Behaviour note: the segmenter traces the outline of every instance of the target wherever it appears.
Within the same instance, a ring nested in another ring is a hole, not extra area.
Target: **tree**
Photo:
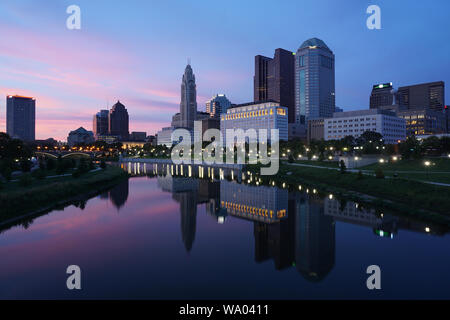
[[[375,175],[377,179],[384,179],[385,177],[383,172],[381,168],[378,167],[375,172]]]
[[[420,159],[422,156],[422,147],[420,143],[414,136],[411,137],[408,137],[405,142],[399,144],[399,151],[403,159],[409,159],[413,158],[416,159]]]
[[[341,174],[345,174],[346,172],[346,166],[344,160],[341,160],[340,163],[340,170]]]

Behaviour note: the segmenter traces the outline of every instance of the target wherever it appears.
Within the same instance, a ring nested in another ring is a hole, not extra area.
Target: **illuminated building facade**
[[[221,181],[220,188],[220,207],[226,210],[228,215],[239,217],[255,221],[270,223],[276,222],[287,217],[288,201],[288,190],[262,186],[257,187],[225,181]]]
[[[373,109],[367,110],[353,111],[334,113],[333,118],[328,118],[324,120],[324,136],[326,141],[331,140],[338,140],[348,136],[352,136],[357,138],[367,131],[371,131],[380,133],[385,141],[386,144],[395,144],[406,139],[406,131],[405,120],[395,115],[395,113],[389,110]]]
[[[207,113],[213,118],[219,118],[221,113],[226,113],[227,109],[231,106],[231,102],[228,99],[224,94],[218,94],[214,96],[210,99],[210,100],[206,102],[206,113]]]
[[[370,109],[377,108],[381,106],[385,106],[392,105],[394,102],[394,94],[393,87],[392,83],[383,83],[385,84],[380,84],[374,85],[371,93],[370,100]]]
[[[279,140],[288,141],[288,109],[275,102],[263,102],[261,103],[252,103],[237,105],[232,108],[228,109],[226,114],[221,114],[221,122],[220,126],[224,141],[226,145],[226,133],[229,128],[233,130],[240,129],[246,130],[249,129],[255,129],[258,134],[258,129],[267,129],[267,139],[270,140],[271,129],[279,129]]]

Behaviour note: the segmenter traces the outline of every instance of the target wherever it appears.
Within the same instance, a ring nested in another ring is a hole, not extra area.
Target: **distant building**
[[[220,130],[220,119],[218,118],[208,118],[202,120],[202,137],[206,131],[207,130],[212,129],[216,129]]]
[[[147,133],[145,132],[131,132],[130,136],[130,140],[133,141],[145,141],[147,137]]]
[[[169,147],[173,146],[172,145],[172,141],[171,136],[174,129],[171,127],[165,127],[161,129],[161,130],[157,132],[157,144],[160,145],[165,145]]]
[[[123,104],[118,101],[111,109],[109,112],[109,134],[116,136],[118,136],[120,140],[127,140],[129,136],[129,116],[127,110]]]
[[[413,109],[426,107],[434,111],[443,112],[445,104],[445,83],[442,81],[437,81],[439,82],[426,83],[408,86],[400,87],[396,95],[396,103],[409,109]]]
[[[335,57],[333,53],[323,41],[315,37],[304,42],[296,52],[295,61],[295,122],[302,125],[307,125],[307,120],[310,119],[332,117],[335,110]]]
[[[334,113],[335,112],[341,112],[345,111],[341,108],[336,106],[335,109]]]
[[[244,131],[248,129],[255,129],[257,134],[259,134],[259,129],[267,129],[267,138],[270,142],[271,133],[271,129],[279,129],[279,140],[288,141],[288,109],[275,102],[269,102],[257,103],[253,102],[251,103],[237,105],[229,109],[226,114],[221,114],[221,131],[224,141],[224,145],[226,145],[226,131],[229,129],[243,129]]]
[[[443,134],[447,132],[446,125],[446,117],[444,113],[431,110],[426,108],[420,109],[412,109],[402,110],[397,112],[397,116],[406,120],[406,132],[407,136],[418,135],[426,135]]]
[[[109,115],[109,111],[107,110],[99,110],[101,111],[94,115],[93,120],[93,130],[94,136],[97,140],[98,135],[99,136],[105,135],[109,133],[109,119],[108,121]]]
[[[120,138],[121,137],[114,135],[106,134],[104,135],[98,135],[96,138],[97,141],[102,141],[108,143],[106,144],[110,144],[114,143],[119,142]]]
[[[6,128],[7,132],[12,138],[16,138],[20,139],[24,141],[35,141],[35,98],[15,95],[16,96],[7,96],[6,113]]]
[[[399,140],[403,142],[406,138],[406,129],[405,120],[396,116],[394,112],[386,110],[376,109],[368,109],[370,110],[351,111],[334,113],[332,118],[326,118],[324,121],[324,134],[325,140],[338,140],[348,136],[352,136],[357,138],[367,131],[377,132],[381,134],[386,144],[397,144]]]
[[[388,83],[374,85],[371,93],[370,100],[370,109],[379,108],[377,107],[392,105],[394,102],[394,94],[392,82]]]
[[[94,142],[94,135],[92,131],[88,131],[82,127],[81,127],[76,130],[70,132],[68,136],[67,141],[68,145],[71,147],[78,144],[90,144]]]
[[[188,64],[185,69],[182,79],[181,90],[180,115],[180,127],[189,128],[193,128],[196,117],[197,112],[196,91],[196,87],[195,76],[193,72],[192,67]]]
[[[218,94],[214,96],[210,99],[210,100],[206,102],[206,111],[210,116],[218,119],[219,118],[221,113],[226,113],[227,109],[231,106],[231,103],[224,94]]]
[[[405,106],[400,106],[395,104],[388,106],[380,106],[379,109],[384,110],[388,110],[396,113],[398,117],[405,119],[406,127],[406,136],[423,135],[441,134],[447,132],[447,118],[445,113],[441,112],[434,111],[430,109],[425,107],[419,108],[409,109]]]
[[[254,102],[261,102],[269,100],[275,101],[288,108],[288,119],[289,123],[295,122],[295,106],[294,75],[295,57],[293,52],[279,48],[275,50],[274,58],[270,58],[259,55],[255,57],[254,91]]]
[[[312,119],[308,120],[307,139],[308,143],[309,143],[313,140],[320,140],[324,139],[324,120],[323,118],[319,118],[317,119]]]

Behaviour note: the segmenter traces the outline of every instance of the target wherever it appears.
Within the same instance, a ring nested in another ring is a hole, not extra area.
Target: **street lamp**
[[[429,161],[425,161],[425,163],[424,163],[426,167],[427,171],[426,169],[427,173],[427,180],[429,177],[429,167],[431,164],[431,162]]]

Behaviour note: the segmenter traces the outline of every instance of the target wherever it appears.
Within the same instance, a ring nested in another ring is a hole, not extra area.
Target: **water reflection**
[[[206,213],[216,219],[218,224],[223,224],[230,218],[246,220],[253,224],[254,242],[254,260],[258,263],[273,260],[275,269],[280,270],[294,268],[306,279],[311,282],[321,282],[335,266],[335,228],[336,222],[359,225],[370,228],[375,235],[386,238],[393,238],[400,229],[404,229],[437,235],[442,235],[449,231],[447,227],[387,213],[383,213],[372,208],[365,208],[354,202],[336,198],[331,195],[327,196],[320,195],[315,189],[293,192],[283,188],[242,184],[241,173],[231,171],[227,173],[231,181],[224,179],[225,173],[221,172],[216,175],[210,168],[184,168],[180,166],[156,166],[133,164],[123,166],[130,174],[139,176],[145,174],[157,178],[158,186],[164,191],[172,193],[172,198],[180,204],[181,235],[185,248],[189,253],[193,248],[196,234],[197,205],[204,205]],[[197,171],[205,179],[197,179],[188,176],[191,171]]]
[[[129,194],[129,180],[127,179],[122,181],[115,186],[109,190],[104,192],[99,195],[99,198],[104,199],[110,199],[111,203],[116,207],[119,212],[120,208],[124,206],[128,198]]]

